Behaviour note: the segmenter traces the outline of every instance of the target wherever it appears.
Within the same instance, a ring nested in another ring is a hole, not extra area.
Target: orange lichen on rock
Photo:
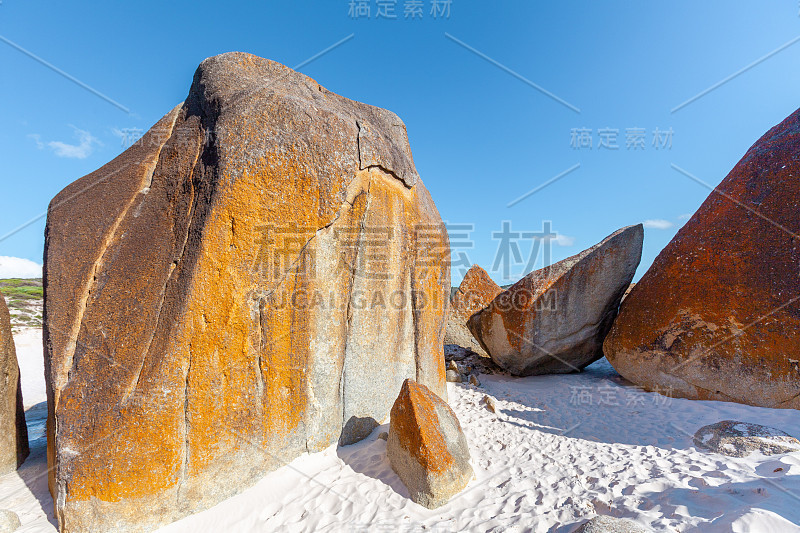
[[[486,307],[503,289],[492,280],[483,268],[477,265],[473,265],[467,272],[458,289],[453,296],[451,301],[452,305],[452,314],[465,318],[465,321],[475,313]]]
[[[228,498],[304,452],[358,441],[389,415],[395,392],[406,378],[414,378],[445,397],[442,340],[449,285],[448,238],[438,212],[414,167],[404,125],[394,114],[332,94],[310,79],[272,61],[234,52],[203,61],[186,100],[151,129],[142,140],[106,166],[71,185],[52,201],[48,215],[45,272],[45,337],[49,411],[48,454],[57,517],[62,531],[147,531]]]
[[[618,318],[604,344],[605,355],[621,375],[644,388],[691,399],[731,401],[773,408],[800,408],[800,277],[798,271],[800,257],[800,109],[762,137],[709,196],[692,218],[683,226],[624,301]]]
[[[444,342],[445,345],[452,344],[467,348],[479,354],[486,354],[478,342],[474,339],[467,326],[468,321],[472,315],[486,307],[495,297],[503,291],[489,276],[484,269],[477,265],[473,265],[466,273],[462,282],[451,298],[450,312],[448,316]]]
[[[455,494],[462,490],[472,478],[474,474],[469,462],[470,457],[467,443],[455,414],[445,402],[426,387],[409,379],[404,382],[400,393],[392,408],[387,451],[392,466],[408,488],[413,501],[429,508],[435,508],[445,504]]]

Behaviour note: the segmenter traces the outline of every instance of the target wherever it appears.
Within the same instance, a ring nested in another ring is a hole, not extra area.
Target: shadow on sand
[[[47,415],[47,402],[42,402],[26,410],[25,414],[29,440],[30,454],[17,472],[27,488],[37,500],[48,520],[55,528],[59,527],[54,514],[53,501],[48,488],[47,445],[45,428]]]

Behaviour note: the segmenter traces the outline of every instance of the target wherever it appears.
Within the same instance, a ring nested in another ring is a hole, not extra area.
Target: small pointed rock
[[[491,397],[487,395],[485,395],[483,399],[483,402],[488,410],[493,413],[496,413],[497,411],[495,400]]]
[[[444,505],[467,485],[474,475],[470,462],[468,445],[456,415],[444,401],[423,385],[407,378],[392,409],[389,436],[387,446],[387,454],[392,467],[409,490],[410,496],[414,502],[431,509]]]
[[[447,370],[446,375],[446,381],[449,382],[456,383],[460,383],[462,382],[462,378],[460,374],[455,370]]]

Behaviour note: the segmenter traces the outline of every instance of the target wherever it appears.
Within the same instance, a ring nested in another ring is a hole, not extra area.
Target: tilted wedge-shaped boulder
[[[395,393],[406,378],[413,378],[445,396],[442,338],[449,290],[448,239],[438,211],[416,172],[402,121],[392,113],[335,95],[309,78],[276,63],[247,54],[231,53],[204,60],[197,71],[187,99],[164,117],[138,143],[104,167],[70,185],[52,201],[48,215],[45,270],[45,334],[49,408],[48,449],[56,513],[62,532],[105,531],[146,531],[212,505],[244,489],[302,453],[360,440],[389,415]]]
[[[513,374],[530,375],[573,372],[580,370],[602,357],[602,343],[616,316],[621,299],[633,278],[641,258],[643,239],[642,224],[621,229],[591,248],[550,266],[533,272],[496,297],[488,307],[473,316],[468,323],[470,330],[497,364]]]
[[[387,447],[387,454],[393,469],[407,487],[413,501],[428,508],[437,508],[447,503],[451,497],[461,491],[474,476],[467,442],[455,413],[445,402],[426,387],[409,379],[404,382],[400,393],[391,410],[391,419]]]
[[[29,447],[22,395],[20,374],[12,332],[9,312],[3,295],[0,293],[0,475],[16,470],[29,454]]]
[[[603,347],[608,360],[623,377],[647,389],[690,399],[730,401],[765,407],[800,409],[800,177],[800,109],[758,140],[663,250],[621,306],[620,314]]]
[[[452,296],[450,310],[447,320],[444,342],[445,345],[451,344],[460,346],[481,354],[485,353],[481,346],[474,338],[467,326],[467,322],[472,315],[487,306],[502,290],[489,276],[484,269],[477,265],[473,265],[467,272],[459,287]]]

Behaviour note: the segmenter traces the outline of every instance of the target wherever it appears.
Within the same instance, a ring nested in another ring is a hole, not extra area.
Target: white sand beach
[[[800,452],[767,457],[757,453],[740,460],[697,449],[691,437],[699,427],[723,420],[735,420],[771,426],[796,436],[800,435],[800,413],[717,402],[689,401],[641,391],[623,381],[604,359],[580,374],[519,378],[500,375],[481,375],[481,387],[448,383],[450,402],[468,438],[476,479],[444,507],[431,511],[410,502],[406,489],[390,467],[385,454],[385,442],[377,437],[388,425],[380,427],[359,444],[300,457],[241,494],[212,508],[158,530],[162,533],[302,531],[497,531],[569,532],[596,514],[628,518],[659,532],[800,532]],[[21,532],[56,532],[47,482],[42,406],[28,412],[32,453],[19,472],[0,477],[0,508],[17,511],[23,524]],[[40,330],[28,329],[16,335],[26,407],[44,400]],[[486,394],[496,399],[497,414],[489,412],[481,401]]]

